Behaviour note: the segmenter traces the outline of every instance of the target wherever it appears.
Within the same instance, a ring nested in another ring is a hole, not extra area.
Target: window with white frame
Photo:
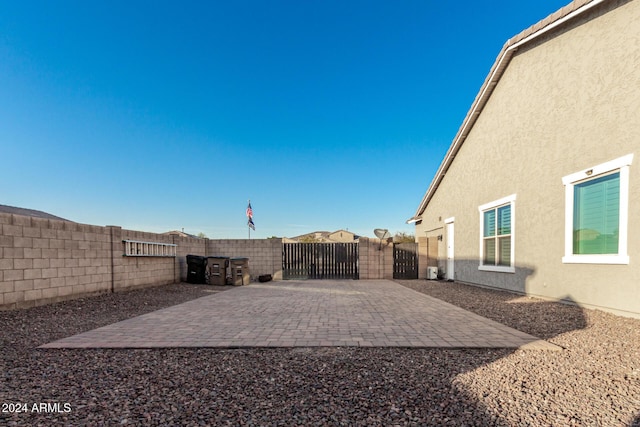
[[[479,206],[480,218],[480,270],[515,273],[514,254],[514,246],[515,224],[514,219],[516,194]]]
[[[628,264],[627,243],[629,168],[634,156],[631,154],[564,177],[562,182],[565,186],[565,250],[564,263]]]

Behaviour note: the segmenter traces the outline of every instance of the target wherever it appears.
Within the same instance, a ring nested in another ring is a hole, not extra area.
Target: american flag
[[[250,201],[249,200],[248,206],[246,210],[246,215],[248,218],[248,226],[255,231],[255,225],[253,222],[253,213]]]

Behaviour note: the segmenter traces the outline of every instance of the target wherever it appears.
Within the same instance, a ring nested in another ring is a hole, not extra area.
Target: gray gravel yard
[[[640,426],[640,321],[461,284],[421,281],[398,281],[398,283],[564,347],[561,352],[499,349],[418,349],[338,347],[334,348],[188,349],[111,350],[105,349],[35,349],[39,345],[228,288],[184,284],[106,295],[24,310],[0,312],[0,379],[0,425],[283,425],[319,425],[584,426]]]

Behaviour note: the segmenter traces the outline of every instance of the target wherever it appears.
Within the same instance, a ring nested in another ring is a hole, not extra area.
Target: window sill
[[[515,267],[499,266],[491,266],[481,265],[477,268],[481,271],[497,272],[506,273],[515,273]]]
[[[566,264],[605,264],[622,265],[629,264],[629,256],[623,255],[570,255],[562,257],[562,262]]]

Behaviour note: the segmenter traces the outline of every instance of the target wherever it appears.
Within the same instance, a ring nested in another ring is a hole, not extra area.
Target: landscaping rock
[[[134,350],[83,349],[43,350],[35,347],[58,339],[229,288],[182,284],[88,298],[24,310],[0,312],[0,404],[6,405],[0,413],[0,425],[147,425],[312,426],[316,425],[485,426],[640,426],[640,320],[624,318],[605,313],[452,283],[420,281],[401,281],[407,286],[564,347],[560,352],[502,349],[436,349],[358,348],[164,349]]]

